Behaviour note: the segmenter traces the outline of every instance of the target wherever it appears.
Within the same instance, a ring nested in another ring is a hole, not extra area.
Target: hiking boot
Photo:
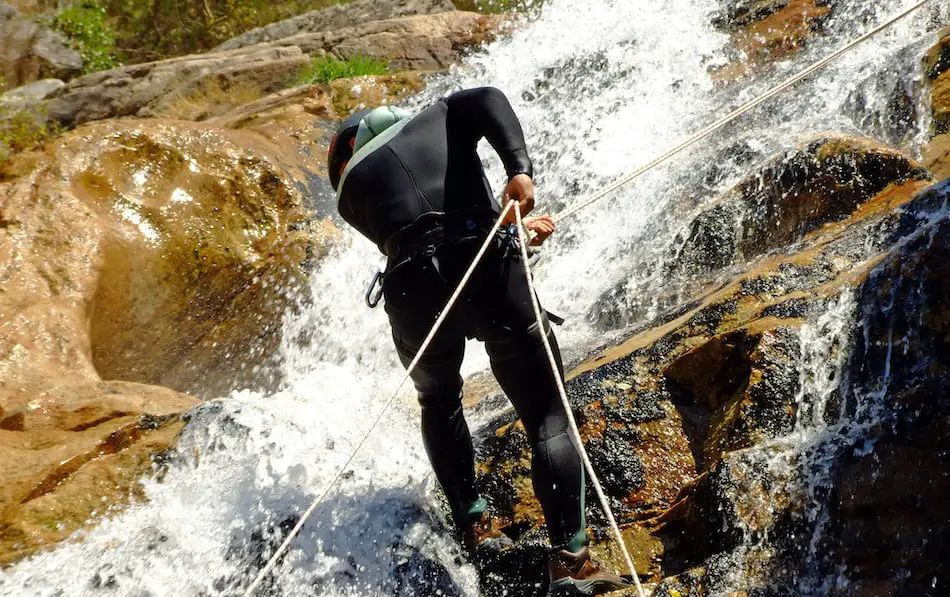
[[[464,511],[455,515],[462,545],[472,556],[498,553],[513,546],[513,542],[500,529],[498,522],[489,514],[488,501],[481,497],[477,497]]]
[[[560,550],[552,554],[549,561],[550,586],[548,596],[555,596],[578,595],[587,596],[596,595],[629,587],[629,583],[615,574],[602,570],[598,564],[591,559],[588,548],[584,547],[581,551],[575,553],[565,550]]]
[[[498,528],[497,521],[486,510],[477,517],[468,517],[466,526],[461,531],[462,544],[469,553],[476,554],[500,552],[513,546],[513,541]]]

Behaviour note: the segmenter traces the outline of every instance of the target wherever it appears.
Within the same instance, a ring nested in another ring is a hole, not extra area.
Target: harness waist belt
[[[393,234],[384,243],[384,252],[392,262],[398,263],[421,254],[431,253],[443,245],[474,239],[483,239],[499,215],[489,210],[459,210],[447,213],[441,212],[428,212],[420,216],[412,223]]]

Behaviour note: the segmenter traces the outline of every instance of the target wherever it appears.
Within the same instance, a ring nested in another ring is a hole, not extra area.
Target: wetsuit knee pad
[[[419,403],[423,410],[431,412],[434,411],[453,411],[461,408],[461,401],[462,397],[461,384],[457,384],[454,388],[435,389],[434,387],[432,391],[419,391],[417,397]]]
[[[499,338],[486,339],[486,345],[494,362],[499,363],[515,359],[521,359],[535,355],[539,351],[543,351],[543,343],[541,337],[541,326],[535,321],[520,334],[514,334]],[[552,343],[554,342],[554,334],[545,318],[545,332]]]

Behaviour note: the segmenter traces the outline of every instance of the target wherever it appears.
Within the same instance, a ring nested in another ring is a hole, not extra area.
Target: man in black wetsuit
[[[455,93],[413,116],[393,107],[358,113],[342,123],[331,145],[328,163],[330,181],[338,193],[338,209],[345,220],[373,242],[388,258],[383,293],[397,352],[404,366],[410,363],[500,213],[475,148],[481,138],[487,139],[503,162],[508,178],[504,198],[518,201],[524,214],[534,205],[532,170],[521,126],[506,97],[496,88],[478,88]],[[519,250],[511,250],[510,239],[499,233],[456,306],[411,374],[421,403],[424,445],[467,548],[511,542],[492,526],[486,503],[476,492],[472,439],[462,411],[460,370],[466,337],[475,337],[484,342],[494,374],[522,420],[531,445],[533,487],[543,509],[553,550],[550,567],[552,594],[591,595],[627,586],[619,577],[600,569],[589,557],[584,512],[584,473],[541,339],[542,332],[551,341],[563,377],[556,340],[547,320],[540,329],[535,318]],[[554,230],[551,218],[538,218],[525,222],[541,242]]]

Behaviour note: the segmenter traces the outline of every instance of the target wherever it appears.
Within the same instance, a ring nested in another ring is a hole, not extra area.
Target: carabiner
[[[375,308],[379,303],[383,295],[383,285],[385,276],[385,272],[377,271],[373,277],[365,295],[365,302],[370,309]],[[380,287],[376,290],[377,283]]]

